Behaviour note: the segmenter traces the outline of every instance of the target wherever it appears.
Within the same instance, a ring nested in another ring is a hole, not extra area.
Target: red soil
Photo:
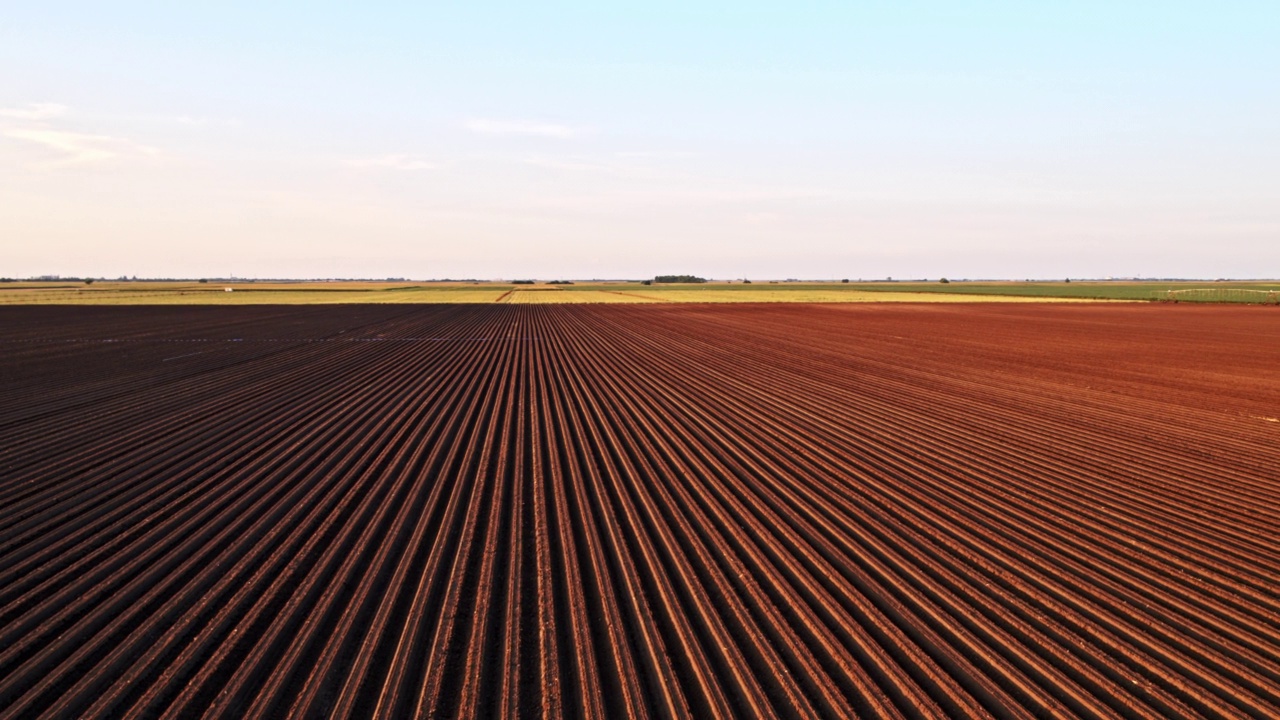
[[[410,716],[982,716],[1280,716],[1280,316],[1273,308],[1146,305],[504,306],[0,309],[0,716]]]

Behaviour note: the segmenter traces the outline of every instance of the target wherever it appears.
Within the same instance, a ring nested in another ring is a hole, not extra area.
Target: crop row
[[[0,716],[541,716],[546,717],[1273,716],[1280,712],[1280,419],[1280,340],[1266,308],[1159,306],[505,306],[157,308],[0,308]]]

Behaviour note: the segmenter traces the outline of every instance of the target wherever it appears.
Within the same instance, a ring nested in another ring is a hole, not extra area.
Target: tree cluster
[[[691,284],[708,282],[705,278],[698,277],[693,275],[660,275],[654,277],[654,282],[661,283],[687,283]]]

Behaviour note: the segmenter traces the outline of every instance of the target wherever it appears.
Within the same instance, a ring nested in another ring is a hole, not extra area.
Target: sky
[[[716,278],[853,278],[1278,277],[1280,266],[1280,2],[1264,1],[862,2],[363,2],[45,2],[0,2],[0,276],[186,277],[633,278],[689,273]]]

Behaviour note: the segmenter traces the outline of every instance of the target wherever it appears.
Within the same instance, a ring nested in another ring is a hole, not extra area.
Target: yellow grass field
[[[512,290],[502,301],[514,304],[624,304],[629,303],[638,304],[666,302],[662,299],[641,297],[631,294],[617,291],[598,289],[563,289],[559,287],[542,288],[537,285],[531,288],[519,287]]]
[[[1109,302],[1090,299],[1073,299],[1002,295],[966,295],[941,293],[845,290],[836,288],[772,289],[767,286],[756,289],[720,289],[710,285],[694,288],[667,289],[651,290],[647,289],[627,290],[628,294],[638,299],[647,298],[660,302],[681,303],[749,303],[753,302],[818,303],[895,303],[908,302],[943,303]]]

